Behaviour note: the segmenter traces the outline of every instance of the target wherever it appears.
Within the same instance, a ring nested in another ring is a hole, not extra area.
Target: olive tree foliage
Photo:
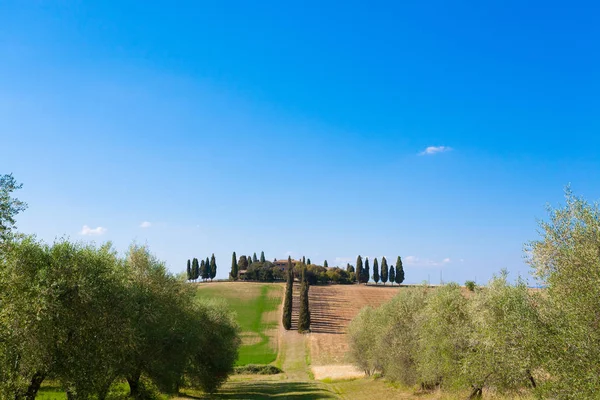
[[[415,364],[415,354],[417,350],[417,340],[416,321],[420,312],[424,308],[427,295],[426,290],[420,288],[403,290],[391,300],[380,307],[375,309],[368,307],[364,308],[350,324],[349,331],[350,355],[356,365],[368,375],[379,372],[389,379],[407,384],[413,384],[417,382],[417,376]]]
[[[548,391],[548,395],[564,398],[594,398],[600,390],[600,382],[597,378],[600,374],[600,209],[599,203],[590,204],[582,198],[575,196],[568,187],[565,194],[566,204],[556,209],[548,208],[549,220],[539,222],[540,239],[529,243],[526,247],[527,259],[535,275],[543,285],[547,286],[548,297],[551,304],[548,308],[547,319],[553,323],[554,333],[548,341],[548,351],[552,356],[547,358],[545,366],[549,374],[554,378],[544,383],[544,389]]]
[[[464,375],[461,373],[464,359],[470,349],[469,342],[469,336],[471,325],[467,299],[463,296],[459,285],[452,283],[431,292],[427,298],[424,307],[416,318],[417,340],[417,349],[415,356],[417,374],[422,385],[426,387],[442,386],[447,389],[455,389],[464,386],[465,382]]]
[[[190,322],[188,334],[188,347],[184,356],[187,361],[185,375],[191,386],[200,388],[208,393],[213,393],[224,383],[233,371],[235,363],[238,357],[238,350],[241,344],[237,322],[225,303],[213,300],[205,303],[192,302],[187,310],[190,314],[186,320]]]
[[[126,261],[128,271],[130,300],[128,311],[130,328],[134,333],[128,346],[127,361],[124,366],[124,374],[130,386],[131,395],[137,399],[140,395],[140,378],[147,375],[163,392],[176,393],[186,378],[210,393],[220,386],[233,369],[239,345],[238,330],[237,326],[222,304],[212,303],[201,304],[195,300],[194,290],[180,283],[177,279],[167,272],[164,263],[151,254],[147,247],[132,245],[129,250]]]
[[[140,398],[139,386],[140,376],[144,375],[165,391],[174,391],[186,381],[200,385],[206,391],[214,391],[232,370],[239,346],[238,327],[220,305],[196,304],[193,289],[167,273],[163,263],[154,258],[145,247],[132,246],[124,260],[108,244],[98,247],[60,240],[49,246],[29,236],[12,237],[5,245],[0,261],[0,384],[0,398],[33,399],[43,380],[49,378],[59,383],[67,392],[69,399],[105,399],[113,382],[120,379],[128,379],[133,397]]]
[[[11,173],[6,175],[0,175],[0,243],[5,240],[7,240],[11,232],[15,227],[15,217],[19,212],[23,211],[27,208],[27,204],[12,196],[12,193],[17,190],[22,188],[22,184],[18,184]]]
[[[379,341],[372,340],[379,337],[382,328],[385,324],[385,320],[377,309],[368,306],[363,308],[355,318],[351,322],[348,327],[349,353],[355,365],[369,376],[381,369],[381,365],[378,356],[378,346],[373,345]]]
[[[478,290],[469,305],[471,328],[468,334],[470,351],[466,352],[463,367],[474,393],[486,387],[490,387],[500,392],[516,391],[526,387],[537,387],[536,375],[542,371],[542,363],[544,356],[544,342],[547,337],[548,328],[540,311],[543,307],[544,298],[531,293],[523,280],[519,278],[514,286],[507,283],[507,273],[503,272],[500,276],[493,278],[485,288]]]
[[[5,397],[20,398],[32,398],[46,376],[58,380],[73,399],[85,399],[95,394],[101,399],[105,397],[112,382],[119,374],[118,368],[124,359],[123,350],[127,333],[125,307],[126,294],[122,284],[124,275],[115,251],[108,244],[98,248],[89,245],[75,244],[62,240],[50,246],[37,242],[32,236],[12,240],[2,258],[0,270],[0,300],[2,307],[0,319],[0,390]],[[115,335],[115,327],[124,329]]]
[[[400,382],[407,385],[419,384],[416,368],[416,356],[418,340],[417,321],[419,316],[426,304],[426,300],[429,293],[426,288],[415,288],[402,291],[388,302],[379,308],[387,320],[387,324],[384,328],[381,335],[381,344],[379,348],[381,368],[382,374],[391,380]]]

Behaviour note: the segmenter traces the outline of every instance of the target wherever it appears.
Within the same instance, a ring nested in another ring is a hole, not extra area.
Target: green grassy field
[[[237,315],[237,320],[241,328],[242,336],[242,345],[240,349],[237,365],[258,364],[267,364],[276,360],[278,347],[277,338],[277,331],[279,322],[279,314],[278,310],[281,302],[283,286],[279,284],[266,284],[239,282],[221,282],[210,284],[200,284],[196,295],[201,299],[212,298],[219,298],[224,300]]]

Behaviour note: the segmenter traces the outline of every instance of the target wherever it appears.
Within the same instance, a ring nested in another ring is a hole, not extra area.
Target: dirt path
[[[279,324],[279,350],[276,365],[282,369],[286,375],[287,379],[297,381],[308,381],[310,378],[308,370],[307,360],[309,360],[309,342],[308,335],[299,334],[295,329],[297,325],[297,309],[299,305],[298,296],[299,286],[295,284],[294,291],[294,311],[292,319],[292,330],[288,331],[284,329],[282,324]],[[280,309],[280,318],[283,314],[283,300]]]

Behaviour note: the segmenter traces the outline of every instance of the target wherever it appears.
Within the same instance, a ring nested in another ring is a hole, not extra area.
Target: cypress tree
[[[293,293],[293,280],[294,282],[293,273],[293,266],[291,261],[291,257],[289,255],[288,260],[286,275],[286,285],[284,302],[283,315],[282,323],[284,328],[287,330],[291,329],[292,315]]]
[[[194,281],[198,279],[200,273],[200,269],[197,258],[193,258],[192,263],[192,280],[194,280]]]
[[[307,280],[305,276],[305,268],[303,268],[302,273],[302,282],[300,290],[300,307],[298,321],[298,333],[310,332],[310,321],[309,300],[308,296],[309,292],[309,285]]]
[[[396,272],[395,281],[399,286],[403,282],[405,278],[405,274],[403,268],[402,261],[400,256],[398,256],[396,264]]]
[[[326,268],[328,268],[328,264],[327,260],[324,260],[324,265],[322,265]]]
[[[255,252],[253,253],[252,262],[258,262],[258,259],[256,254]]]
[[[247,256],[248,266],[250,266],[253,262],[252,258],[251,256]]]
[[[304,256],[302,258],[302,264],[306,264],[306,260]]]
[[[362,283],[363,283],[367,284],[370,278],[370,270],[368,256],[365,260],[365,263],[362,272]]]
[[[312,264],[310,258],[306,258],[308,259],[305,261],[307,261],[307,265],[311,265]]]
[[[202,279],[206,280],[209,279],[210,275],[210,262],[208,256],[205,261],[205,267],[202,274]]]
[[[204,271],[206,270],[206,264],[204,260],[201,260],[201,262],[199,268],[197,268],[197,272],[196,272],[195,276],[196,280],[198,277],[203,277],[205,273]],[[197,260],[196,261],[197,263]]]
[[[355,276],[355,280],[359,283],[363,282],[362,281],[363,269],[363,264],[362,257],[359,255],[357,258],[356,264],[356,268],[355,272],[356,272]]]
[[[237,260],[236,252],[234,251],[232,255],[232,262],[230,276],[230,280],[237,280],[238,278],[238,269],[239,271]]]
[[[264,253],[264,251],[261,251],[260,260],[261,263],[265,263],[266,261]]]
[[[216,277],[217,268],[216,259],[214,253],[213,253],[211,257],[209,272],[209,276],[211,281]]]
[[[380,279],[379,272],[379,270],[377,258],[375,258],[373,264],[373,279],[377,285]]]
[[[191,262],[189,258],[187,261],[187,279],[188,281],[192,279]]]
[[[385,257],[382,257],[381,268],[380,277],[383,284],[385,285],[388,280],[388,266],[387,261]]]
[[[392,286],[394,286],[393,285],[395,281],[395,272],[393,264],[389,269],[389,280]]]

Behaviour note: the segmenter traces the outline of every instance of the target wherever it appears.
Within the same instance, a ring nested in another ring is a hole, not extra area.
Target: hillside
[[[376,307],[392,298],[399,290],[399,286],[381,285],[377,286],[353,285],[331,285],[327,286],[310,286],[309,297],[311,316],[311,324],[310,345],[312,361],[312,365],[348,364],[346,353],[348,349],[347,334],[347,326],[363,307],[368,306]]]

